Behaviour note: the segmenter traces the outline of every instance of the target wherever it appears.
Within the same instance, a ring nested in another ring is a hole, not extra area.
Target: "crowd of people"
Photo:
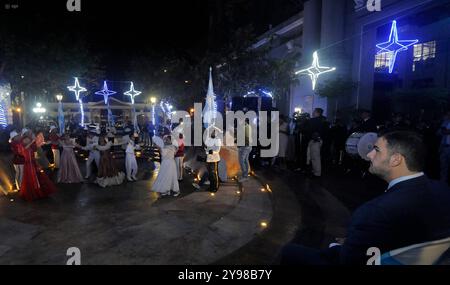
[[[104,188],[110,186],[122,184],[126,178],[129,182],[137,181],[138,165],[135,153],[143,148],[156,147],[161,154],[161,168],[152,190],[164,196],[173,193],[175,197],[180,194],[178,182],[182,180],[183,174],[184,143],[182,132],[174,133],[168,122],[160,127],[155,134],[162,138],[163,144],[154,144],[155,128],[146,128],[147,134],[140,136],[144,131],[134,130],[130,122],[123,126],[113,127],[92,124],[84,127],[69,123],[64,134],[54,125],[44,126],[30,125],[30,128],[12,129],[9,134],[10,148],[13,154],[12,163],[15,171],[14,184],[15,188],[23,199],[30,201],[49,196],[56,191],[55,183],[79,183],[91,181]],[[87,156],[85,160],[86,165],[84,178],[81,172],[76,153],[83,153]],[[123,154],[125,160],[124,167],[119,166],[114,154],[118,152]],[[97,170],[95,174],[93,170],[94,165]],[[125,173],[120,169],[125,168]],[[95,178],[91,179],[94,174]]]
[[[369,110],[361,110],[358,115],[349,124],[345,124],[338,114],[332,122],[325,117],[322,109],[316,107],[311,116],[307,113],[296,113],[290,118],[286,116],[280,116],[280,146],[278,156],[272,159],[271,164],[276,167],[307,173],[312,178],[322,176],[324,170],[335,166],[347,172],[352,171],[358,171],[364,174],[368,168],[368,164],[361,161],[361,157],[355,157],[346,152],[346,142],[353,133],[372,133],[381,134],[391,131],[407,130],[416,132],[422,136],[428,151],[427,159],[425,163],[425,171],[430,177],[448,182],[448,175],[450,160],[450,112],[446,113],[442,118],[434,120],[425,120],[422,115],[415,117],[409,116],[399,113],[392,114],[391,119],[383,122],[376,121]]]

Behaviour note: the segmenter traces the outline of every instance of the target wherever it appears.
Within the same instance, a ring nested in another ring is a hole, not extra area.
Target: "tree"
[[[83,77],[88,85],[98,85],[98,79],[104,77],[104,69],[100,62],[101,58],[92,54],[90,47],[87,43],[84,34],[75,34],[63,32],[42,33],[37,36],[30,25],[38,25],[44,21],[42,16],[38,15],[33,18],[16,33],[6,27],[14,27],[15,18],[1,19],[9,24],[0,26],[0,78],[10,82],[15,97],[23,91],[29,99],[30,94],[46,101],[53,101],[56,93],[62,93],[67,91],[66,86],[71,83],[74,76]]]
[[[347,79],[341,77],[332,80],[328,80],[324,83],[318,85],[315,92],[321,97],[333,100],[335,101],[335,115],[337,114],[339,106],[339,101],[351,95],[353,90],[357,87],[357,83]]]
[[[396,110],[411,113],[419,113],[421,109],[433,112],[439,111],[443,114],[447,108],[449,104],[449,90],[440,88],[425,88],[423,89],[410,89],[396,90],[390,93],[389,95],[392,106],[401,106],[404,110]]]

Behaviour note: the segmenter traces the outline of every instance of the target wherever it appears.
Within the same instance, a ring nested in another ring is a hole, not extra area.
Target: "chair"
[[[436,265],[440,263],[450,247],[450,237],[444,239],[417,244],[394,250],[393,250],[382,255],[380,261],[381,265]]]

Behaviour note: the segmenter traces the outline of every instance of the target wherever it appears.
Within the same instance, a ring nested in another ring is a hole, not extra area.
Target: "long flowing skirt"
[[[125,177],[125,172],[119,172],[115,164],[115,161],[112,156],[109,152],[109,150],[106,151],[102,151],[100,162],[100,167],[98,172],[98,176],[96,182],[99,186],[104,187],[123,184],[122,183]]]
[[[74,153],[72,149],[65,148],[61,156],[60,161],[60,167],[57,179],[58,183],[79,183],[83,182],[83,177],[80,170]]]
[[[28,201],[32,201],[38,199],[44,198],[55,192],[56,192],[56,188],[52,181],[47,177],[43,170],[38,169],[34,162],[26,162],[24,165],[24,170],[23,177],[20,189],[20,196],[24,199]]]
[[[159,170],[158,175],[152,187],[152,191],[162,193],[166,193],[171,190],[175,192],[179,192],[179,187],[177,173],[176,164],[174,158],[170,159],[163,159]]]
[[[40,147],[38,147],[36,151],[35,156],[36,161],[41,168],[45,169],[49,168],[50,164],[43,149]]]

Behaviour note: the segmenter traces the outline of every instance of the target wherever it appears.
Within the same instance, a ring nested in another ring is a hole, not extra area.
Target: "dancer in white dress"
[[[177,197],[180,193],[175,160],[174,156],[177,150],[177,147],[173,145],[170,136],[165,136],[163,142],[164,140],[164,145],[161,149],[160,145],[161,159],[161,165],[159,170],[158,175],[152,187],[152,191],[157,192],[161,194],[161,196],[166,196],[170,194],[170,190],[174,192],[173,196]]]
[[[135,151],[140,149],[140,146],[138,145],[130,138],[127,145],[126,152],[125,165],[126,169],[127,179],[129,181],[137,181],[137,177],[136,177],[138,170],[138,166],[136,158]]]

